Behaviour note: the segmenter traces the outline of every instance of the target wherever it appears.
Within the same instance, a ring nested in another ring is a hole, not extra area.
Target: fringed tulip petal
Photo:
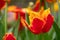
[[[51,29],[54,19],[52,15],[50,13],[50,9],[49,7],[46,11],[45,9],[41,15],[42,17],[45,21],[46,22],[43,29],[42,30],[43,33],[47,32]]]
[[[47,17],[46,24],[45,23],[44,27],[42,31],[43,33],[48,32],[51,28],[54,20],[52,15],[50,13]]]
[[[42,32],[42,28],[44,27],[44,21],[37,18],[34,18],[31,25],[30,24],[31,27],[30,28],[31,32],[35,33],[33,34],[38,34]]]

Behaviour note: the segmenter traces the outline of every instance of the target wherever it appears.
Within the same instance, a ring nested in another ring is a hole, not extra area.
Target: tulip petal
[[[24,28],[22,23],[20,21],[20,24],[18,30],[19,31],[23,29]]]
[[[46,23],[42,31],[43,33],[47,32],[51,29],[53,22],[53,17],[50,13],[47,17]]]
[[[42,32],[42,28],[44,27],[44,21],[37,18],[34,18],[32,22],[32,24],[30,28],[30,29],[34,34],[38,34]]]
[[[5,1],[4,0],[0,0],[0,9],[2,9],[5,4]]]
[[[0,10],[4,8],[6,3],[6,0],[0,0]],[[10,3],[10,0],[7,0],[8,3]]]
[[[53,3],[57,1],[56,0],[45,0],[49,3]]]
[[[12,33],[8,33],[4,35],[6,36],[3,37],[3,40],[16,40],[16,39]]]
[[[39,11],[40,7],[40,0],[37,0],[34,6],[33,11],[37,11],[35,12]]]

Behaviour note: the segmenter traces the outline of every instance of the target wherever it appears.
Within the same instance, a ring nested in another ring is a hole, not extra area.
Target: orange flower
[[[24,9],[19,8],[16,6],[9,6],[8,8],[8,12],[14,12],[14,16],[15,14],[14,18],[16,19],[13,20],[18,20],[18,18],[19,14],[21,18],[22,16],[25,20],[25,13]],[[19,29],[17,30],[21,30],[23,27],[22,22],[21,24],[21,20],[20,22]]]
[[[0,9],[2,9],[5,5],[6,1],[4,0],[0,0]],[[10,2],[10,0],[7,1]]]
[[[15,36],[11,33],[7,33],[3,36],[3,40],[16,40]]]
[[[43,11],[43,7],[40,11],[41,12],[35,12],[29,9],[28,8],[27,13],[29,14],[30,26],[22,17],[21,20],[23,21],[21,21],[23,25],[27,27],[32,33],[37,34],[48,32],[51,28],[54,20],[53,21],[53,17],[50,13],[50,9],[48,9]]]
[[[57,1],[56,0],[45,0],[49,3],[53,3]]]

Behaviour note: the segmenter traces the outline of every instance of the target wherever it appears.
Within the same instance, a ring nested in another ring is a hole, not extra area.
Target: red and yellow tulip
[[[7,33],[3,36],[3,40],[16,40],[15,36],[11,33]]]
[[[50,9],[44,10],[43,11],[43,7],[40,11],[41,12],[35,12],[29,9],[28,8],[27,12],[29,15],[30,25],[26,22],[27,21],[22,18],[21,19],[23,20],[21,21],[23,25],[27,27],[32,33],[37,34],[48,32],[51,28],[54,20],[53,16],[50,14]]]
[[[14,20],[18,20],[18,16],[23,17],[25,20],[25,13],[23,9],[19,8],[16,6],[9,6],[8,8],[8,12],[13,12]],[[19,29],[20,31],[23,27],[22,23],[21,22],[20,20],[20,24]]]

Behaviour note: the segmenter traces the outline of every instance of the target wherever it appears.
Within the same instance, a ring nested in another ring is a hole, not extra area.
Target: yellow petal
[[[54,3],[54,11],[58,11],[59,7],[58,8],[58,3],[56,3],[58,2]]]
[[[50,8],[49,8],[45,10],[44,11],[41,16],[43,17],[41,18],[45,18],[49,15],[47,14],[50,14]]]
[[[9,6],[8,9],[8,11],[14,11],[16,8],[16,6],[12,5],[14,6]]]

